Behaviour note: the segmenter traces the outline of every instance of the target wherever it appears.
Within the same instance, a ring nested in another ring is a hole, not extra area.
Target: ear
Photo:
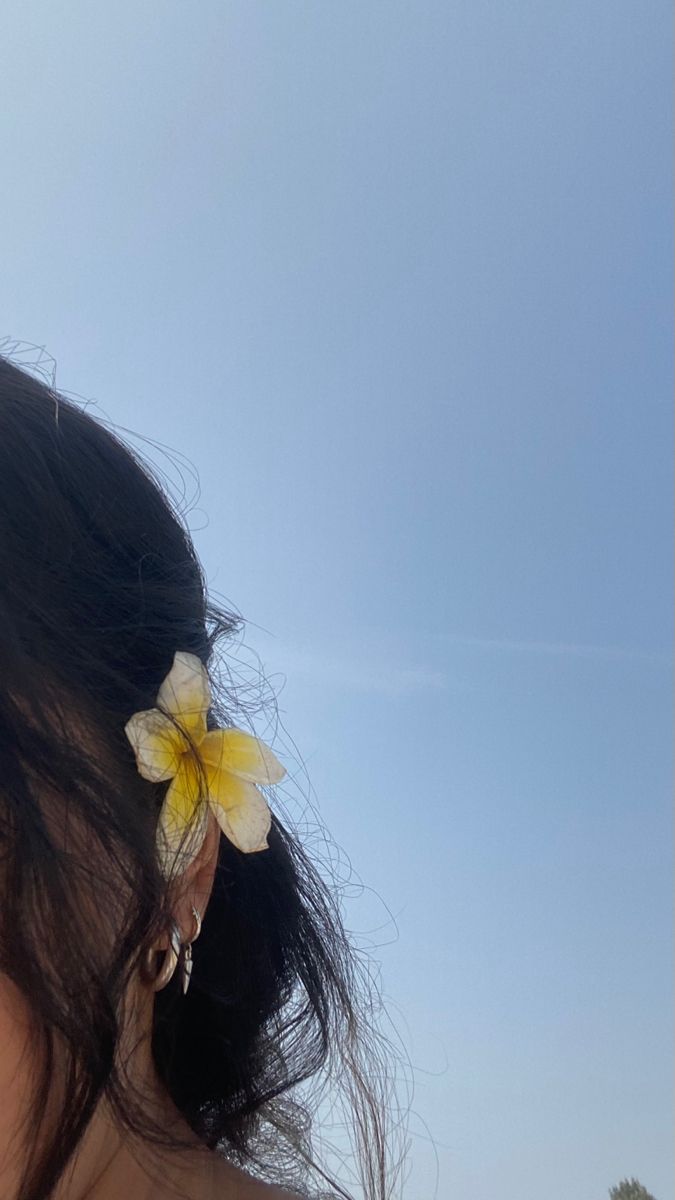
[[[221,832],[213,812],[209,810],[206,835],[198,853],[187,869],[176,883],[176,898],[173,906],[174,918],[186,940],[194,930],[194,918],[191,911],[193,906],[199,913],[203,921],[212,891],[219,850]]]

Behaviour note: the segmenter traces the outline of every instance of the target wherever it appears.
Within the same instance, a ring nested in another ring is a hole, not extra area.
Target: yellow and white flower
[[[207,672],[199,657],[179,650],[157,696],[157,707],[135,713],[125,725],[125,732],[134,750],[138,769],[143,777],[155,783],[173,778],[162,807],[157,828],[157,851],[163,872],[168,877],[176,867],[181,874],[198,853],[206,834],[209,809],[213,812],[221,830],[243,853],[250,853],[268,848],[267,835],[271,825],[271,814],[265,798],[256,786],[277,783],[287,772],[271,750],[259,739],[241,730],[229,728],[207,731],[206,718],[211,699]],[[190,734],[205,771],[208,791],[208,802],[197,817],[199,777],[195,756],[182,730]],[[180,728],[173,724],[167,713],[176,719]]]

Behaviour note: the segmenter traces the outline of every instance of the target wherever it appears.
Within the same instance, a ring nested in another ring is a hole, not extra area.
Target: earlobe
[[[180,929],[176,921],[172,919],[170,924],[169,945],[159,969],[156,966],[157,947],[149,948],[142,961],[141,971],[144,981],[152,986],[154,991],[159,991],[169,983],[179,962],[181,963],[181,979],[182,993],[186,995],[190,982],[192,967],[192,955],[191,946],[197,939],[201,931],[201,913],[192,905],[192,914],[193,924],[190,936],[183,942]]]
[[[190,981],[192,966],[191,944],[199,937],[203,918],[211,895],[217,862],[220,842],[220,830],[213,814],[209,812],[209,821],[203,843],[196,857],[180,878],[180,895],[173,905],[173,915],[168,931],[163,934],[160,944],[156,944],[145,952],[141,964],[141,976],[144,982],[151,985],[156,992],[169,982],[179,962],[183,995],[187,992]],[[158,971],[156,956],[164,950],[164,958]],[[190,930],[185,940],[183,930]],[[168,938],[168,948],[161,944]]]

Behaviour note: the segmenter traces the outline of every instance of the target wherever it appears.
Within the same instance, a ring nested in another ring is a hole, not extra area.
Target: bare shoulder
[[[245,1171],[236,1167],[223,1159],[218,1165],[216,1176],[216,1183],[217,1191],[214,1195],[213,1200],[304,1200],[298,1193],[289,1191],[278,1186],[256,1179]]]

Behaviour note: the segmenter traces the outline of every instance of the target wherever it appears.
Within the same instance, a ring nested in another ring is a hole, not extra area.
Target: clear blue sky
[[[199,473],[202,493],[190,522],[210,583],[251,621],[245,638],[280,692],[279,752],[307,790],[368,891],[349,902],[349,922],[376,943],[385,992],[415,1068],[408,1199],[515,1200],[601,1200],[621,1177],[634,1174],[661,1200],[673,1194],[672,653],[671,177],[670,4],[621,0],[405,2],[394,0],[83,2],[8,2],[2,16],[0,335],[42,344],[57,361],[57,385],[96,402],[104,417],[183,452]]]

